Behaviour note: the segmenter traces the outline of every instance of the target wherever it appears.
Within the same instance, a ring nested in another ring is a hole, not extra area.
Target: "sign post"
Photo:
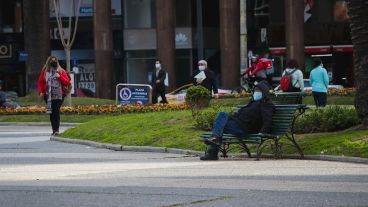
[[[150,85],[146,84],[117,84],[116,89],[116,103],[117,105],[138,104],[143,104],[143,105],[152,103],[152,88]]]

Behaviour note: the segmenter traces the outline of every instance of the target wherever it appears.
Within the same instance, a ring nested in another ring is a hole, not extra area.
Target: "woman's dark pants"
[[[314,92],[313,90],[312,94],[313,92],[314,102],[315,100],[315,105],[318,107],[325,107],[327,103],[327,93],[323,92]]]

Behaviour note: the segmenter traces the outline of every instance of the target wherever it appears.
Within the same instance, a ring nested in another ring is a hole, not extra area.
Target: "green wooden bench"
[[[302,104],[303,102],[303,98],[308,94],[305,92],[276,92],[271,94],[271,99],[274,104]]]
[[[304,158],[304,154],[303,151],[296,141],[294,131],[294,124],[297,117],[304,113],[307,108],[306,105],[300,104],[296,104],[292,105],[276,105],[276,110],[273,115],[272,120],[272,125],[270,134],[264,134],[260,133],[256,134],[250,134],[243,136],[237,136],[230,134],[224,134],[222,138],[222,142],[220,146],[220,151],[226,159],[228,153],[230,150],[230,145],[236,144],[240,146],[248,155],[248,157],[252,157],[250,151],[248,147],[249,144],[254,144],[257,148],[256,156],[258,161],[260,157],[264,146],[265,141],[269,140],[273,140],[275,146],[273,150],[273,153],[276,159],[280,156],[281,147],[279,142],[282,137],[287,138],[296,149],[299,153],[301,158]],[[212,136],[212,132],[207,132],[201,135],[201,141],[203,142]]]

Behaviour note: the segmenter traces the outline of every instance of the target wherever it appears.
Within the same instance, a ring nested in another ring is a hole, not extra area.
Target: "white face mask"
[[[205,66],[201,65],[197,68],[200,68],[198,69],[202,71],[205,70]]]
[[[156,69],[160,69],[161,68],[161,64],[155,64]]]

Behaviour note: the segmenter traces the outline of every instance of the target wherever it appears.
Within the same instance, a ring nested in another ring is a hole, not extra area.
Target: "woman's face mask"
[[[58,67],[57,66],[57,62],[50,62],[50,66],[54,68]]]
[[[256,101],[257,101],[261,100],[263,96],[262,92],[257,91],[255,92],[254,92],[253,96],[253,100]]]

